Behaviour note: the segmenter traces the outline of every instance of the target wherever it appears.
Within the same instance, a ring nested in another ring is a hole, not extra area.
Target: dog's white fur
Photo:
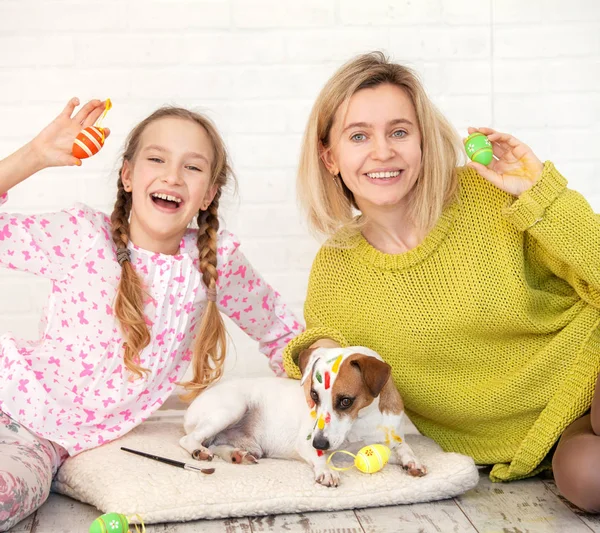
[[[262,457],[305,460],[313,467],[316,481],[327,486],[338,486],[340,475],[327,464],[327,454],[317,451],[312,444],[325,442],[327,453],[342,448],[355,451],[365,444],[384,443],[393,450],[389,461],[400,464],[412,475],[424,475],[426,471],[404,440],[403,430],[404,414],[400,397],[390,376],[384,384],[385,399],[380,403],[379,390],[375,399],[366,392],[360,392],[367,397],[356,399],[369,404],[350,416],[343,411],[337,413],[332,394],[334,388],[329,382],[327,390],[322,383],[322,375],[331,368],[331,361],[339,357],[374,357],[381,361],[379,354],[363,347],[339,348],[319,348],[313,350],[305,367],[302,381],[280,378],[237,379],[218,383],[201,394],[189,407],[184,418],[185,435],[180,441],[180,445],[196,458],[211,459],[215,454],[228,462],[252,464]],[[356,369],[359,365],[340,365],[338,374],[356,385],[355,389],[360,391],[364,388]],[[319,395],[318,406],[311,399],[309,394]],[[318,372],[321,381],[314,379]],[[390,367],[382,362],[381,368]],[[394,404],[389,406],[381,404],[385,402]],[[325,423],[325,413],[329,414]]]

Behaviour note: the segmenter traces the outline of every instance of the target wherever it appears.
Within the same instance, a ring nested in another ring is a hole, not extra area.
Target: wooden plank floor
[[[482,471],[479,485],[474,489],[456,498],[437,502],[398,506],[331,512],[321,512],[181,523],[155,524],[147,527],[147,533],[255,533],[260,532],[313,533],[434,533],[492,532],[507,533],[567,532],[571,533],[600,532],[600,517],[581,513],[558,495],[555,485],[551,480],[537,478],[506,484],[492,484],[487,477],[487,471]],[[85,533],[94,519],[101,513],[92,507],[57,494],[51,494],[50,498],[36,513],[13,528],[10,533]]]

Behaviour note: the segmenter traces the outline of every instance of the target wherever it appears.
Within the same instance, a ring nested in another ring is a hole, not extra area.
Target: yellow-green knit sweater
[[[548,465],[544,459],[567,425],[589,409],[600,362],[600,220],[580,194],[566,188],[566,180],[547,162],[539,183],[516,199],[501,191],[468,168],[459,169],[460,199],[446,209],[437,225],[417,248],[398,255],[381,254],[360,235],[350,238],[349,248],[322,246],[313,264],[305,307],[307,331],[291,341],[284,354],[285,369],[290,377],[301,377],[295,362],[299,351],[319,338],[329,337],[346,346],[361,345],[376,350],[393,368],[393,378],[403,397],[408,415],[422,433],[434,439],[446,450],[471,455],[478,464],[493,464],[491,480],[513,480],[533,475]]]

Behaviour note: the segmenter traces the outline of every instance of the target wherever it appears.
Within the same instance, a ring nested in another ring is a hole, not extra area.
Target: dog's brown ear
[[[389,379],[391,374],[391,369],[390,365],[374,357],[360,354],[356,354],[359,356],[350,363],[358,367],[362,375],[364,383],[372,396],[377,397]]]
[[[298,366],[302,375],[304,375],[307,366],[310,360],[311,355],[316,348],[309,348],[301,351],[298,357]]]

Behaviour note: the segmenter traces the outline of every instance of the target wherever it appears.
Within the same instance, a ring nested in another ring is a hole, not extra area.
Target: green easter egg
[[[127,533],[129,525],[127,519],[124,515],[117,513],[106,513],[94,520],[89,529],[89,533]]]
[[[491,143],[486,136],[479,132],[475,132],[467,137],[464,142],[466,152],[470,159],[474,161],[487,166],[493,161],[493,152]]]

